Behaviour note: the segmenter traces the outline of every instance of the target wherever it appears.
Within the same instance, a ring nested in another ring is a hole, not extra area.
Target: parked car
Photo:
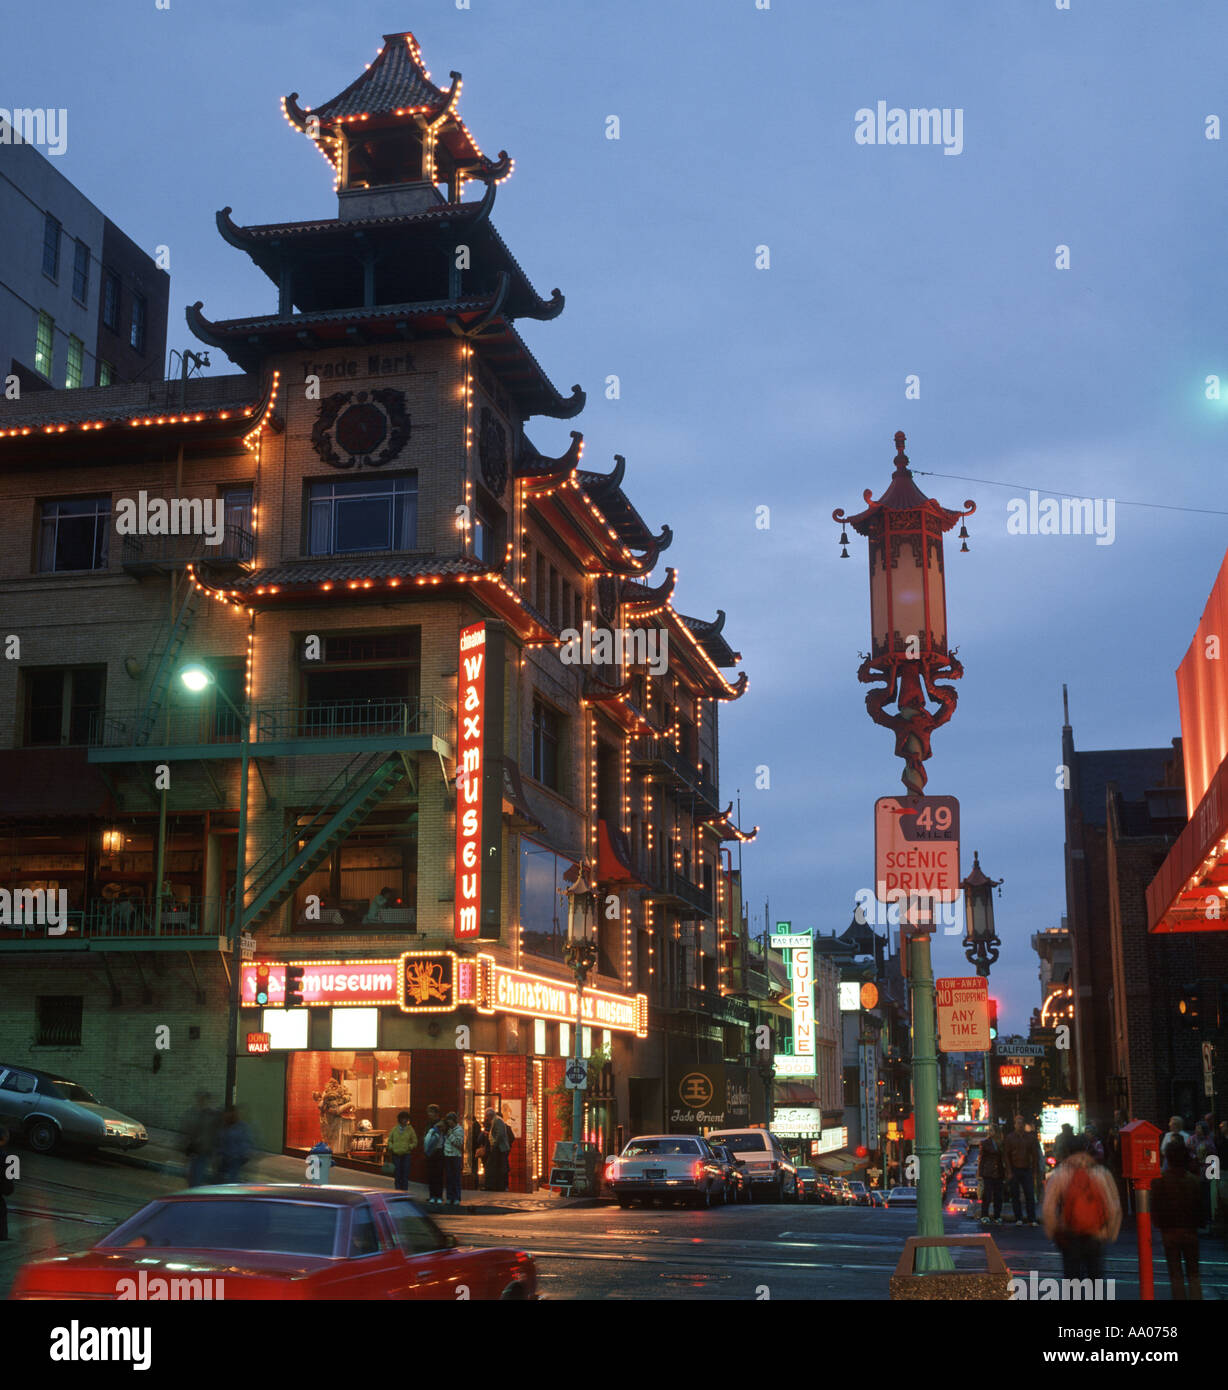
[[[763,1194],[774,1201],[798,1200],[797,1171],[777,1138],[769,1131],[761,1129],[712,1131],[707,1137],[710,1142],[723,1144],[744,1162],[756,1196]]]
[[[725,1188],[725,1200],[729,1202],[744,1202],[749,1203],[752,1199],[751,1183],[743,1162],[725,1145],[708,1143],[708,1147],[720,1163],[726,1179]]]
[[[194,1188],[152,1201],[85,1252],[32,1262],[19,1269],[9,1297],[19,1300],[140,1298],[242,1300],[455,1300],[462,1285],[471,1300],[526,1300],[538,1297],[536,1266],[531,1255],[511,1247],[463,1247],[439,1229],[425,1211],[409,1197],[386,1189],[288,1184],[234,1185]]]
[[[796,1169],[799,1197],[802,1202],[816,1202],[820,1201],[819,1188],[820,1180],[816,1170],[807,1166],[800,1166]]]
[[[846,1200],[849,1205],[862,1206],[871,1206],[868,1190],[864,1182],[856,1180],[850,1180],[846,1182],[847,1194]]]
[[[681,1135],[648,1135],[632,1138],[612,1164],[608,1181],[621,1207],[626,1208],[637,1198],[647,1205],[659,1200],[670,1202],[684,1201],[699,1208],[725,1202],[726,1176],[717,1157],[702,1137]]]
[[[887,1206],[889,1210],[908,1208],[915,1208],[917,1204],[917,1188],[898,1186],[889,1191],[887,1197]]]
[[[0,1064],[0,1122],[22,1137],[32,1150],[42,1153],[51,1152],[61,1140],[97,1147],[139,1148],[149,1140],[146,1129],[140,1122],[102,1104],[85,1088],[66,1078],[24,1067]]]

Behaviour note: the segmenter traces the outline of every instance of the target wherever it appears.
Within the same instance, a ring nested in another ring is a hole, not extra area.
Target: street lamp
[[[212,686],[234,715],[240,732],[240,793],[233,917],[227,933],[231,946],[232,967],[229,1034],[225,1091],[227,1108],[234,1106],[237,1072],[237,1040],[241,994],[241,961],[235,961],[235,948],[239,945],[241,954],[242,915],[245,904],[246,848],[250,743],[248,719],[217,681],[213,671],[198,662],[180,669],[179,680],[188,691],[198,694]]]
[[[970,499],[961,511],[946,509],[916,486],[904,450],[905,434],[895,433],[895,471],[886,492],[876,502],[870,489],[864,490],[865,511],[851,517],[836,508],[832,519],[841,525],[842,558],[848,558],[846,525],[868,539],[871,612],[871,646],[858,671],[858,680],[865,685],[883,684],[865,695],[866,708],[873,721],[895,732],[895,754],[905,761],[901,779],[910,796],[920,801],[928,779],[923,763],[931,757],[930,734],[953,716],[959,691],[937,680],[961,678],[964,670],[947,640],[943,535],[960,523],[961,551],[967,551],[967,529],[962,520],[976,510]],[[920,1165],[917,1232],[922,1238],[943,1236],[934,991],[929,935],[934,929],[932,916],[900,906],[901,950],[907,951],[913,1037],[914,1149]],[[923,1273],[954,1270],[952,1258],[946,1248],[922,1246],[916,1252],[916,1270]],[[898,712],[886,712],[893,702]]]
[[[570,868],[563,876],[568,904],[568,922],[565,961],[575,974],[577,1001],[574,1052],[574,1059],[578,1067],[584,1064],[583,1048],[582,997],[587,977],[597,964],[598,950],[595,935],[595,889],[591,882],[592,867],[587,860]],[[573,1088],[572,1141],[578,1145],[583,1142],[583,1113],[584,1087]]]
[[[992,890],[1005,880],[992,880],[984,874],[979,864],[979,854],[974,850],[974,864],[969,874],[960,884],[965,896],[966,934],[964,940],[964,952],[969,964],[975,965],[979,976],[989,977],[991,965],[998,960],[1000,943],[995,930]]]

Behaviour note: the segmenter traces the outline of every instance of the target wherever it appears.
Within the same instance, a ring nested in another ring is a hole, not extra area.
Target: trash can
[[[929,1300],[950,1301],[973,1300],[1008,1301],[1012,1298],[1010,1286],[1012,1276],[990,1235],[975,1236],[911,1237],[907,1239],[895,1272],[890,1279],[890,1300]],[[988,1267],[986,1271],[953,1271],[915,1274],[915,1251],[922,1246],[929,1247],[971,1246],[984,1249]]]
[[[310,1150],[306,1159],[306,1182],[316,1184],[328,1184],[330,1180],[332,1157],[332,1149],[322,1140]]]

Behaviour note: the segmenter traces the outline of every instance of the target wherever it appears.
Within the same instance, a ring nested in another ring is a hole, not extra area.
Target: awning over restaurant
[[[103,816],[114,811],[114,803],[107,785],[96,767],[88,764],[86,748],[25,748],[0,751],[0,784],[5,788],[0,807],[0,821],[69,817]]]
[[[818,1107],[819,1099],[815,1091],[811,1086],[799,1081],[786,1081],[776,1080],[774,1090],[775,1105]]]
[[[834,1175],[843,1175],[864,1168],[869,1160],[858,1160],[853,1154],[845,1151],[835,1153],[822,1155],[815,1159],[812,1166]]]

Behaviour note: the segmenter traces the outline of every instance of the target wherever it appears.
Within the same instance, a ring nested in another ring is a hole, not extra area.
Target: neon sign
[[[498,626],[482,621],[462,628],[459,639],[455,897],[454,932],[455,940],[499,940],[502,840],[502,769],[491,749],[501,747],[503,723],[503,632]]]

